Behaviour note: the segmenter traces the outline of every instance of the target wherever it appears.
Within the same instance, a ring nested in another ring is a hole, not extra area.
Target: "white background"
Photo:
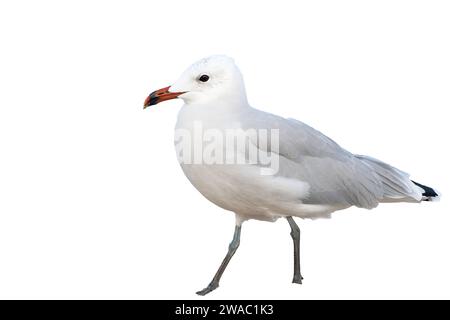
[[[244,74],[251,105],[284,116],[297,118],[324,132],[350,151],[379,158],[411,173],[413,178],[445,193],[441,203],[380,205],[376,210],[351,209],[335,214],[331,220],[299,221],[302,232],[302,271],[305,278],[302,286],[292,284],[292,245],[287,222],[280,220],[275,223],[251,221],[244,224],[241,245],[216,291],[207,298],[266,298],[270,299],[357,298],[450,298],[450,210],[446,196],[450,187],[448,143],[450,95],[450,7],[447,1],[191,1],[1,1],[0,13],[0,298],[195,298],[195,292],[207,285],[225,254],[233,233],[234,216],[208,202],[192,187],[177,164],[173,147],[173,128],[182,100],[168,102],[143,111],[142,102],[149,92],[172,83],[186,67],[199,58],[218,53],[233,56]]]

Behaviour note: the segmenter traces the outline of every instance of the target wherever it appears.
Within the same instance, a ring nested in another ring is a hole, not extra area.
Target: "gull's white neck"
[[[181,127],[190,128],[195,121],[200,121],[205,127],[221,129],[229,125],[235,125],[239,120],[241,115],[247,111],[250,107],[245,96],[244,98],[240,97],[239,99],[232,99],[228,98],[225,100],[217,99],[206,102],[198,103],[186,103],[179,112],[176,128],[183,128]]]

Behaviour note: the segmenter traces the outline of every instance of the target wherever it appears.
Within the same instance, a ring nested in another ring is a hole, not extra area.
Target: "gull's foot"
[[[303,277],[300,275],[294,275],[293,281],[292,281],[293,283],[302,284]]]
[[[218,284],[214,284],[210,283],[207,287],[202,290],[199,291],[195,293],[202,296],[203,296],[211,292],[217,288],[218,288],[219,285]]]

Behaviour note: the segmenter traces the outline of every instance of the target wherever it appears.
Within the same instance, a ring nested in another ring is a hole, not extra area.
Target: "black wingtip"
[[[418,186],[424,190],[424,194],[423,192],[422,195],[424,197],[430,198],[437,197],[439,196],[435,190],[429,187],[416,182],[412,180],[410,181],[414,183],[414,184]]]

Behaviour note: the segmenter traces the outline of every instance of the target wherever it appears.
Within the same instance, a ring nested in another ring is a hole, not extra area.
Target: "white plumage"
[[[380,202],[405,201],[421,201],[423,190],[410,181],[408,174],[370,157],[356,156],[345,150],[332,140],[316,130],[297,120],[287,119],[252,108],[247,101],[241,74],[231,59],[223,56],[215,56],[204,59],[190,67],[170,89],[171,92],[188,92],[179,96],[186,101],[179,114],[176,129],[192,130],[192,137],[199,137],[193,133],[193,122],[200,121],[205,129],[214,129],[224,131],[229,128],[256,129],[279,129],[279,147],[280,165],[278,173],[272,176],[262,176],[256,167],[249,165],[226,165],[181,164],[186,175],[192,183],[206,198],[225,209],[235,212],[240,220],[250,219],[270,220],[289,215],[306,218],[328,217],[331,212],[353,206],[370,209],[376,207]],[[201,74],[209,74],[211,83],[206,89],[194,80]],[[256,146],[258,141],[252,141]]]
[[[412,182],[408,174],[374,158],[350,153],[322,133],[297,120],[287,119],[252,108],[248,103],[242,76],[232,59],[224,56],[214,56],[201,60],[188,68],[174,84],[160,95],[158,91],[150,96],[146,102],[146,106],[175,97],[183,99],[185,103],[178,115],[176,130],[190,133],[192,145],[203,144],[203,135],[195,134],[195,123],[201,123],[203,130],[212,130],[223,135],[230,129],[239,129],[245,132],[249,130],[277,130],[279,139],[276,149],[272,143],[265,143],[251,135],[247,136],[250,144],[260,150],[277,157],[279,162],[276,172],[271,175],[261,175],[262,164],[231,164],[181,163],[183,171],[193,185],[209,200],[219,206],[236,214],[237,228],[230,250],[221,267],[210,285],[198,293],[205,294],[215,289],[227,264],[239,242],[240,225],[244,221],[250,219],[273,221],[281,217],[320,218],[329,217],[332,212],[354,206],[371,209],[384,202],[419,202],[423,200],[437,199],[437,194],[431,188]],[[299,239],[299,230],[292,218],[288,218],[291,228],[295,247]],[[294,282],[301,283],[299,262],[294,271]],[[237,151],[242,158],[248,158],[248,146]],[[225,158],[229,157],[232,150],[225,145],[223,149]]]

